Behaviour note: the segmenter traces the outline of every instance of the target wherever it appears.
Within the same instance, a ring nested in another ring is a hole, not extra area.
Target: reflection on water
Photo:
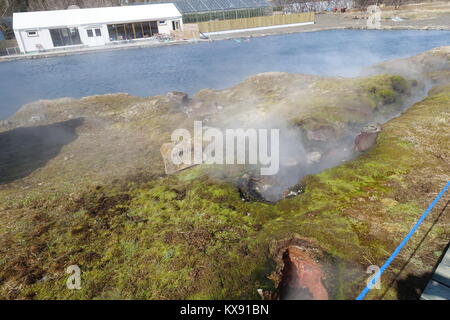
[[[450,31],[416,31],[336,30],[332,31],[313,32],[255,38],[248,42],[224,41],[154,48],[133,49],[32,60],[24,60],[0,63],[0,120],[10,116],[23,104],[41,99],[52,99],[62,97],[80,97],[98,94],[126,92],[132,95],[147,96],[164,93],[175,90],[191,93],[203,88],[219,89],[231,86],[256,73],[276,71],[325,75],[355,76],[362,67],[387,59],[410,56],[435,47],[450,44]]]

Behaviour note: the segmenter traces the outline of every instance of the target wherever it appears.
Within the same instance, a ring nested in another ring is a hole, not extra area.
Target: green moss
[[[399,76],[383,75],[378,75],[361,81],[360,86],[363,91],[367,92],[368,96],[372,102],[371,104],[373,108],[378,108],[382,105],[390,105],[396,103],[400,104],[402,101],[402,95],[409,94],[411,88],[411,84],[405,79]]]
[[[448,123],[445,118],[450,98],[450,86],[432,90],[434,95],[414,106],[404,114],[385,125],[375,147],[351,161],[304,178],[305,193],[273,204],[254,202],[243,202],[232,180],[243,173],[242,167],[223,178],[228,169],[216,170],[198,166],[164,177],[146,175],[143,179],[119,179],[113,182],[98,184],[92,183],[79,194],[72,194],[69,187],[60,193],[53,190],[43,196],[32,194],[18,202],[10,200],[7,214],[2,215],[2,251],[0,257],[0,295],[9,298],[109,299],[122,298],[151,299],[223,299],[258,298],[256,288],[273,290],[277,285],[266,277],[276,268],[269,249],[277,241],[296,236],[312,239],[320,251],[327,254],[336,267],[327,274],[326,284],[335,298],[352,298],[365,281],[365,265],[382,263],[397,244],[396,240],[421,213],[429,198],[426,183],[438,187],[449,168],[446,159]],[[388,97],[397,99],[408,88],[402,79],[384,75],[365,80],[358,79],[361,101],[371,101],[378,104]],[[82,290],[70,291],[65,286],[67,265],[80,265],[82,272]],[[332,124],[347,119],[331,112],[329,120],[320,116],[316,122]],[[430,232],[430,237],[448,236],[448,229],[440,227]],[[414,264],[425,269],[426,263],[420,260]],[[318,113],[329,111],[319,108]]]

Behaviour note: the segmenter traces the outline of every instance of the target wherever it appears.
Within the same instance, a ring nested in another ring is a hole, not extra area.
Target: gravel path
[[[354,19],[355,16],[361,16],[361,14],[355,13],[348,13],[344,14],[336,13],[325,13],[323,14],[316,14],[315,24],[303,26],[264,30],[242,32],[238,32],[231,34],[215,35],[210,38],[214,40],[220,40],[240,37],[257,36],[263,36],[279,34],[316,31],[336,29],[367,29],[367,19]],[[441,13],[432,18],[419,20],[405,20],[396,22],[389,19],[382,19],[381,29],[419,29],[442,30],[450,30],[450,13]]]

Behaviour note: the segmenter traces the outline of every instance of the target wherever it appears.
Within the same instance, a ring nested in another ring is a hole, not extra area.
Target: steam
[[[303,186],[299,184],[302,178],[308,175],[318,173],[329,168],[334,167],[354,158],[360,154],[355,149],[355,139],[366,125],[375,124],[383,124],[399,115],[411,105],[423,99],[432,84],[430,80],[423,74],[422,70],[415,69],[408,65],[403,68],[401,64],[398,64],[393,73],[411,79],[416,79],[410,94],[404,94],[402,103],[397,112],[384,113],[378,112],[364,123],[346,126],[342,129],[338,137],[325,131],[309,132],[300,126],[290,123],[287,116],[276,113],[280,106],[276,103],[271,107],[274,111],[268,112],[259,108],[262,97],[250,89],[242,95],[247,97],[245,102],[240,103],[248,106],[248,110],[244,110],[240,112],[231,112],[222,116],[219,122],[223,128],[251,128],[280,129],[280,170],[275,176],[259,176],[257,168],[248,167],[244,176],[244,182],[240,181],[240,187],[252,189],[253,194],[259,194],[262,200],[275,202],[283,198],[298,195],[303,191]],[[371,75],[386,73],[392,69],[388,63],[386,66],[381,65],[361,71],[362,74]],[[291,91],[299,88],[290,88],[284,95],[296,95]]]
[[[101,158],[97,156],[100,152],[96,148],[85,162],[92,161],[91,168],[102,172],[106,176],[112,176],[114,165],[119,162],[131,170],[145,166],[141,161],[141,150],[152,150],[151,157],[160,155],[155,149],[160,147],[161,134],[170,137],[171,125],[178,125],[184,128],[190,120],[202,120],[205,126],[227,129],[280,129],[280,170],[275,176],[261,176],[259,167],[247,166],[241,176],[244,184],[263,200],[274,202],[286,197],[299,195],[303,190],[303,186],[299,184],[303,177],[310,174],[315,174],[354,158],[359,154],[354,149],[355,138],[364,126],[370,124],[384,123],[397,116],[409,106],[423,98],[428,90],[434,83],[426,76],[426,72],[448,68],[443,62],[432,60],[430,64],[421,57],[383,63],[361,71],[361,75],[371,75],[384,73],[395,74],[418,81],[411,93],[397,113],[385,114],[380,113],[365,123],[341,127],[338,134],[327,132],[327,128],[313,131],[298,123],[291,122],[292,114],[300,113],[313,94],[320,94],[310,88],[322,77],[310,75],[288,75],[284,73],[268,73],[260,75],[235,87],[217,93],[218,101],[214,101],[216,93],[212,91],[201,92],[191,100],[192,114],[187,116],[180,124],[171,122],[159,128],[152,141],[148,141],[148,137],[132,130],[120,130],[111,125],[108,114],[96,137],[97,143],[90,140],[88,131],[99,126],[90,119],[92,114],[86,113],[87,119],[78,131],[81,143],[72,145],[78,147],[87,142],[104,146],[102,150],[109,150]],[[143,101],[126,107],[118,121],[131,122],[154,108],[153,103]],[[62,104],[77,104],[75,100],[61,100],[61,111],[55,120],[62,121],[84,115],[84,111],[77,115],[76,108],[68,108]],[[46,109],[30,106],[23,110],[23,117],[28,114],[40,115],[29,124],[47,123],[49,119],[45,119]],[[339,72],[346,66],[331,55],[326,55],[326,65],[334,63],[337,67],[329,72]],[[115,153],[114,160],[109,167],[101,167],[98,163],[108,163],[104,159]],[[21,111],[10,119],[21,118]],[[92,99],[94,104],[98,102],[93,98],[86,98],[85,103]],[[56,106],[52,103],[48,102],[48,109]],[[187,103],[185,99],[181,98],[179,104]],[[320,99],[326,99],[328,95],[323,95]],[[39,106],[47,102],[32,104]],[[366,55],[370,61],[375,58]],[[342,81],[333,77],[332,81]],[[161,171],[160,166],[153,171]],[[293,111],[292,102],[297,109]],[[179,118],[184,115],[180,111]],[[293,80],[296,85],[290,85]],[[100,104],[103,98],[99,97]],[[202,101],[202,95],[206,101]]]

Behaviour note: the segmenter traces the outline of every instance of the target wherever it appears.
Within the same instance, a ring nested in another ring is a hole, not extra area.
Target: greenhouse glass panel
[[[273,6],[265,0],[172,0],[174,1],[167,0],[166,2],[173,2],[177,7],[182,14],[188,13],[218,11],[232,10],[245,9],[268,8]]]

